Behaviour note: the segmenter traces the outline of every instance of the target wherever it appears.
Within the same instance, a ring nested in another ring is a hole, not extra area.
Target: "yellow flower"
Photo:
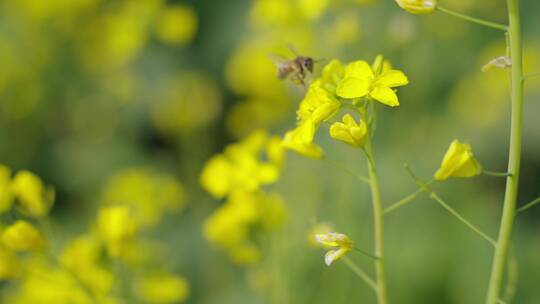
[[[131,211],[131,215],[138,225],[146,227],[152,227],[157,225],[165,213],[177,213],[181,211],[185,205],[184,193],[184,189],[181,183],[172,175],[166,173],[162,173],[147,167],[134,167],[121,170],[108,179],[106,186],[101,199],[101,204],[110,206],[119,205],[129,206]]]
[[[0,214],[1,214],[10,210],[13,202],[14,195],[11,186],[10,176],[12,171],[7,167],[3,165],[0,165]]]
[[[297,113],[299,120],[303,121],[306,120],[310,120],[317,125],[317,124],[328,119],[340,109],[340,103],[332,97],[328,91],[323,88],[320,79],[311,84],[305,97],[301,102]]]
[[[15,195],[18,199],[23,211],[29,216],[38,217],[46,216],[52,205],[54,200],[54,190],[50,187],[46,187],[38,176],[28,171],[21,171],[17,173],[12,182],[12,188]]]
[[[368,96],[386,105],[394,107],[399,105],[398,97],[392,88],[402,86],[408,84],[408,79],[400,70],[391,70],[383,71],[380,75],[374,72],[371,66],[366,61],[357,61],[348,65],[345,69],[345,74],[344,78],[340,83],[337,89],[336,94],[342,98],[351,99]]]
[[[354,147],[362,147],[364,146],[367,134],[367,128],[365,123],[361,120],[358,124],[350,114],[346,114],[342,120],[344,122],[337,122],[331,125],[330,130],[330,136],[335,139],[339,140],[350,145]]]
[[[287,148],[292,150],[302,155],[315,159],[321,159],[323,156],[323,152],[321,148],[313,142],[314,137],[316,128],[312,120],[309,119],[302,122],[293,130],[286,133],[283,140],[283,145]]]
[[[317,235],[324,234],[328,233],[334,230],[332,226],[328,223],[323,222],[321,223],[316,223],[311,229],[308,234],[308,243],[309,245],[314,247],[319,245],[318,241],[317,240]]]
[[[471,147],[470,145],[461,143],[457,140],[454,140],[450,145],[443,159],[440,167],[435,174],[435,180],[444,180],[451,176],[458,177],[471,177],[480,174],[482,171],[482,165],[474,158]]]
[[[217,198],[222,198],[234,191],[239,190],[255,191],[259,189],[261,185],[273,184],[279,177],[279,167],[283,157],[280,150],[275,147],[268,148],[269,144],[275,145],[275,140],[269,141],[268,134],[262,131],[256,131],[242,141],[228,146],[223,154],[219,154],[211,158],[206,164],[202,171],[200,178],[200,182],[204,189]],[[273,153],[266,155],[269,161],[262,161],[263,149],[267,153]]]
[[[0,246],[0,280],[6,280],[14,278],[19,272],[21,268],[21,264],[16,255],[2,246]]]
[[[157,303],[162,304],[183,302],[189,296],[189,284],[184,278],[176,275],[166,274],[152,274],[146,275],[136,281],[135,288],[138,297],[146,303]]]
[[[45,243],[43,238],[41,234],[33,225],[28,222],[22,220],[18,220],[13,224],[9,226],[3,231],[1,236],[3,244],[9,249],[16,251],[34,251],[39,250],[43,248]]]
[[[168,6],[163,8],[158,17],[155,30],[158,38],[165,43],[174,44],[184,44],[192,40],[196,32],[198,24],[197,16],[193,8],[185,5],[175,5],[173,6]]]
[[[119,257],[123,248],[128,241],[130,241],[135,234],[137,229],[136,224],[131,215],[128,207],[124,206],[115,206],[111,207],[103,207],[98,211],[97,224],[98,231],[107,248],[109,255],[113,257]]]
[[[325,258],[325,263],[328,267],[335,261],[339,259],[353,249],[353,243],[347,235],[340,233],[334,232],[330,232],[325,234],[317,234],[315,237],[318,243],[328,247],[337,247],[337,250],[330,250],[326,253]]]
[[[402,8],[408,12],[414,14],[427,14],[431,13],[435,10],[437,2],[436,0],[396,0],[396,3]]]
[[[60,257],[60,263],[74,275],[82,284],[96,295],[104,296],[110,291],[113,286],[113,274],[109,271],[99,265],[102,253],[102,246],[99,240],[93,236],[89,235],[83,235],[70,242],[63,251]]]

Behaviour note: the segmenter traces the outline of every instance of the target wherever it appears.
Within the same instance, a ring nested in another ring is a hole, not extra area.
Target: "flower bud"
[[[414,14],[428,14],[433,12],[436,7],[436,0],[396,0],[396,3],[402,8],[408,12]]]
[[[457,140],[454,140],[448,149],[443,159],[440,167],[434,176],[436,180],[444,180],[451,176],[458,177],[471,177],[480,174],[482,171],[482,165],[474,158],[471,147],[470,145],[461,143]]]
[[[337,122],[331,125],[330,130],[330,136],[335,139],[339,140],[354,147],[362,147],[365,143],[367,132],[367,128],[365,123],[361,121],[358,124],[350,114],[346,114],[342,120],[344,122]]]
[[[46,215],[53,204],[54,198],[54,191],[51,187],[46,187],[38,176],[28,171],[21,171],[17,173],[12,182],[12,188],[15,195],[18,199],[24,213],[33,217],[42,217]]]

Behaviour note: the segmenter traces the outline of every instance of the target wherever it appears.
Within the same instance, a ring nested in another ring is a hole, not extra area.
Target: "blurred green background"
[[[402,167],[407,162],[424,180],[430,179],[451,140],[455,138],[471,143],[477,157],[489,171],[504,171],[507,162],[509,103],[506,74],[504,70],[479,71],[490,59],[505,54],[504,37],[500,32],[464,22],[440,13],[424,16],[409,15],[391,1],[339,0],[206,0],[178,1],[144,0],[0,0],[0,162],[16,170],[28,168],[57,189],[57,199],[51,216],[60,243],[73,237],[87,228],[113,176],[129,168],[148,168],[174,176],[184,185],[186,206],[184,212],[170,215],[148,235],[169,245],[168,262],[191,283],[191,294],[185,303],[375,303],[374,294],[340,262],[328,268],[323,263],[324,250],[310,246],[307,240],[314,223],[324,222],[349,235],[363,250],[372,250],[372,216],[368,188],[339,167],[343,166],[365,175],[365,162],[360,153],[321,134],[318,139],[328,156],[326,161],[313,161],[289,152],[279,182],[270,188],[282,196],[288,209],[288,221],[278,229],[256,236],[264,258],[257,265],[237,265],[203,237],[202,223],[222,202],[211,198],[199,185],[199,174],[206,160],[255,129],[263,128],[278,136],[294,126],[295,109],[303,94],[301,87],[277,79],[269,54],[292,57],[286,46],[293,43],[299,52],[316,58],[371,61],[381,53],[408,76],[411,84],[399,90],[401,106],[395,109],[381,107],[374,150],[379,167],[383,202],[387,206],[417,189]],[[483,303],[492,255],[491,247],[424,195],[386,218],[386,255],[390,297],[393,303]],[[504,179],[482,176],[472,179],[454,179],[436,186],[437,192],[466,217],[491,236],[495,236],[502,207]],[[538,303],[540,270],[540,207],[518,216],[512,249],[519,262],[519,278],[515,303]],[[534,78],[525,85],[525,121],[520,200],[523,204],[540,195],[540,130],[538,126],[540,81]],[[526,0],[522,2],[526,73],[540,72],[540,1]],[[506,22],[505,0],[440,0],[441,5],[468,14],[500,22]],[[372,273],[371,261],[351,253],[351,258]]]

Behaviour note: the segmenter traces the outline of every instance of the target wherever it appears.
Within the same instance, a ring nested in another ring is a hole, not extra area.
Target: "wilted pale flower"
[[[1,235],[2,241],[5,247],[11,250],[18,251],[34,251],[39,250],[43,248],[45,243],[41,233],[31,224],[28,221],[19,220],[14,223],[3,230]]]
[[[427,14],[431,13],[435,10],[437,2],[436,0],[396,0],[396,3],[402,8],[408,12],[412,13],[413,14]]]
[[[17,173],[12,182],[12,188],[15,195],[18,199],[23,211],[29,216],[38,217],[42,217],[46,215],[52,206],[54,199],[54,190],[50,187],[46,187],[38,176],[28,171],[21,171]]]
[[[356,61],[349,64],[345,69],[345,74],[344,78],[340,83],[335,94],[343,98],[352,99],[368,96],[386,105],[394,107],[399,105],[398,98],[393,88],[408,84],[408,80],[404,73],[398,70],[391,70],[383,71],[379,74],[373,71],[372,67],[366,61]]]
[[[362,120],[358,124],[350,114],[346,114],[342,119],[343,122],[336,122],[331,125],[330,130],[330,136],[335,139],[339,140],[350,145],[354,147],[360,147],[364,146],[366,139],[367,133],[367,129],[366,125]]]
[[[99,234],[106,245],[109,255],[113,257],[119,257],[122,249],[126,242],[130,240],[135,235],[137,228],[136,223],[133,218],[128,207],[124,206],[115,206],[111,207],[102,207],[99,211],[97,219],[97,226]]]
[[[332,247],[336,247],[338,250],[330,250],[326,253],[325,258],[325,263],[328,267],[335,261],[339,259],[353,249],[353,243],[347,235],[341,233],[333,232],[323,234],[317,234],[315,237],[317,242],[325,246]]]
[[[435,180],[444,180],[451,176],[458,177],[471,177],[480,174],[482,171],[482,165],[474,158],[471,147],[470,145],[461,143],[457,140],[454,140],[450,145],[443,159],[440,167],[435,174]]]

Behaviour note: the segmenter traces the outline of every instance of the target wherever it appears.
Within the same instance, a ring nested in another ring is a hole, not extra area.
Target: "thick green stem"
[[[520,167],[522,135],[523,92],[522,42],[521,37],[519,5],[519,0],[507,0],[509,23],[508,35],[509,39],[511,60],[512,64],[511,69],[511,124],[508,169],[507,171],[513,175],[507,177],[503,210],[499,232],[493,260],[491,273],[486,300],[486,304],[495,304],[500,296],[511,240],[511,235],[516,213],[516,205],[518,190]]]
[[[386,285],[383,254],[383,212],[381,199],[376,168],[372,150],[371,136],[367,136],[367,138],[364,150],[368,159],[368,167],[374,217],[374,230],[375,254],[378,258],[375,262],[378,304],[388,304]]]

